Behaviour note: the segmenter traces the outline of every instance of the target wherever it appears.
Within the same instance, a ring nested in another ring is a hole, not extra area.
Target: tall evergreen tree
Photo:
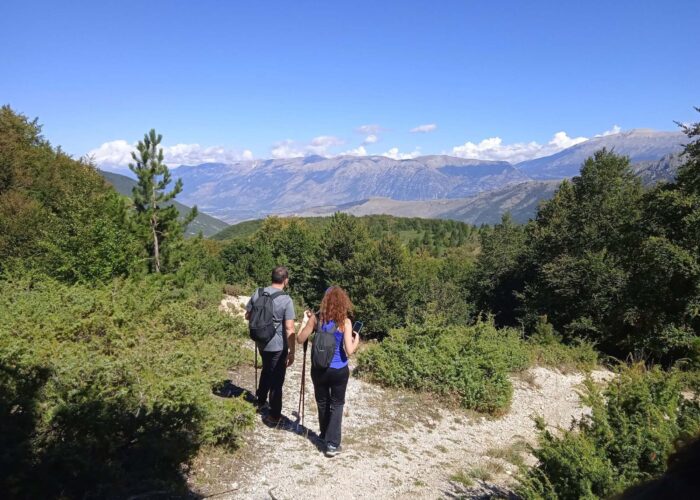
[[[163,136],[156,133],[155,129],[151,129],[137,145],[138,155],[132,151],[132,157],[137,164],[129,164],[129,168],[136,174],[138,182],[133,191],[134,206],[139,218],[147,229],[146,239],[149,252],[152,256],[152,268],[156,273],[161,273],[163,248],[166,241],[181,238],[185,228],[197,215],[197,206],[193,207],[183,221],[178,220],[178,212],[175,206],[171,202],[182,190],[182,182],[179,178],[170,192],[165,192],[171,181],[171,174],[164,162],[163,149],[159,147]]]

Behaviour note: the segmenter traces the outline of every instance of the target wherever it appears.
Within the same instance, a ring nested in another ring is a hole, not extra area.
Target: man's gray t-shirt
[[[273,300],[273,318],[276,330],[275,336],[270,341],[267,345],[258,343],[258,349],[267,352],[276,352],[281,351],[287,347],[287,337],[284,331],[284,320],[295,320],[295,313],[292,298],[288,295],[280,295]],[[251,312],[253,304],[258,297],[258,289],[256,289],[246,306],[246,311]],[[263,289],[271,295],[282,290],[269,286]]]

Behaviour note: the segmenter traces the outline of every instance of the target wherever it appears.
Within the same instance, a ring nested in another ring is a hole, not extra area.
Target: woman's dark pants
[[[328,445],[339,447],[341,442],[341,429],[346,390],[349,377],[349,368],[346,366],[339,369],[332,368],[311,370],[311,377],[314,385],[315,397],[318,409],[321,435]]]

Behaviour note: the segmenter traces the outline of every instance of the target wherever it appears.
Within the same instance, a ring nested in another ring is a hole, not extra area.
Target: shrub
[[[532,362],[536,364],[566,370],[579,370],[588,371],[595,367],[598,361],[598,355],[593,343],[580,339],[574,339],[568,344],[564,344],[561,336],[557,334],[552,325],[547,322],[546,317],[542,316],[538,320],[534,332],[528,339],[528,344],[531,355]]]
[[[435,393],[447,399],[459,402],[463,407],[494,414],[504,413],[509,406],[512,394],[512,386],[508,378],[508,372],[523,369],[528,365],[528,353],[516,330],[510,329],[497,330],[491,322],[480,322],[471,327],[450,326],[414,326],[392,331],[382,343],[371,345],[359,355],[357,372],[371,381],[385,385]]]
[[[640,364],[621,370],[618,378],[602,393],[589,378],[586,384],[585,402],[592,407],[592,413],[576,424],[576,428],[557,436],[545,429],[543,420],[537,421],[540,428],[539,448],[533,451],[539,462],[536,467],[522,474],[519,493],[525,498],[598,498],[613,495],[636,483],[658,476],[665,470],[667,459],[677,441],[697,434],[700,430],[700,405],[697,392],[692,400],[681,396],[681,387],[677,374],[665,372],[657,368],[647,370]]]
[[[253,409],[241,399],[216,398],[211,389],[225,377],[225,371],[243,360],[238,340],[246,335],[241,321],[218,313],[219,285],[201,285],[180,290],[166,277],[152,277],[143,281],[121,280],[98,286],[70,286],[49,280],[14,279],[0,282],[0,423],[3,430],[0,439],[0,466],[4,472],[0,487],[12,497],[123,497],[127,492],[156,487],[175,489],[183,487],[181,469],[203,444],[217,444],[232,448],[238,446],[243,431],[253,424]]]

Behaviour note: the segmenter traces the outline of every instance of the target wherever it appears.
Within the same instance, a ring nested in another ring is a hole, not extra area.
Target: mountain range
[[[182,178],[185,187],[178,200],[188,205],[197,204],[200,210],[229,223],[264,217],[271,214],[288,215],[325,215],[339,210],[359,215],[378,213],[411,216],[449,218],[477,224],[497,222],[505,211],[510,211],[516,220],[524,221],[534,215],[538,203],[552,195],[560,180],[577,175],[583,162],[596,151],[604,147],[629,157],[635,169],[646,183],[672,179],[679,163],[678,156],[686,137],[680,132],[660,132],[644,129],[634,130],[593,138],[549,156],[514,164],[508,162],[465,159],[442,155],[425,156],[409,160],[395,160],[381,156],[343,156],[331,158],[316,156],[287,159],[241,161],[229,164],[215,163],[179,167],[173,170],[173,176]]]

